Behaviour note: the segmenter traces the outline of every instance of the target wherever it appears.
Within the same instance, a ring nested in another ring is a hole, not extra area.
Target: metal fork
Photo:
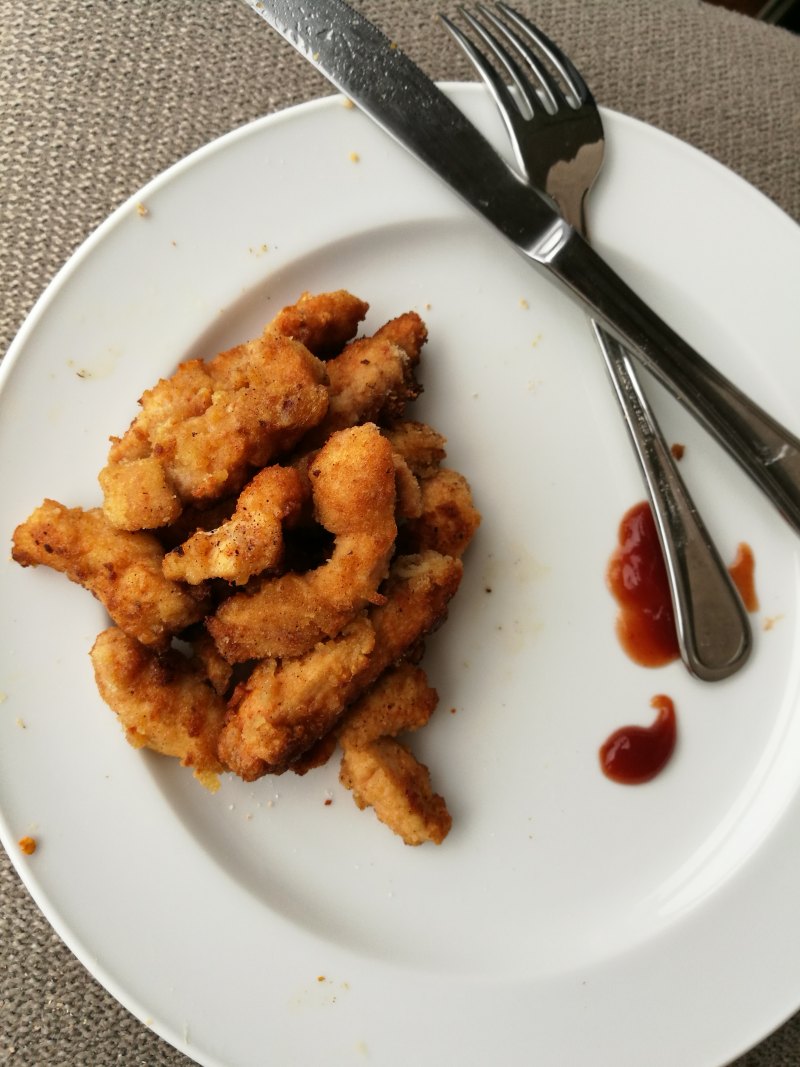
[[[585,237],[586,233],[585,202],[604,159],[604,133],[600,114],[587,84],[571,62],[544,33],[506,3],[495,4],[503,19],[483,5],[477,5],[483,23],[462,8],[460,13],[516,90],[516,97],[489,58],[446,15],[440,17],[485,82],[507,127],[519,169],[528,182],[550,198],[566,221]],[[728,677],[745,664],[752,647],[750,627],[742,602],[677,469],[628,356],[618,342],[592,321],[642,472],[666,564],[682,659],[691,673],[707,682]]]

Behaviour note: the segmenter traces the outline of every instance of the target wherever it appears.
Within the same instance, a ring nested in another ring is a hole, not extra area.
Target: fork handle
[[[709,430],[768,496],[796,532],[800,533],[800,440],[749,398],[671,329],[572,228],[565,227],[564,239],[546,254],[527,253],[579,298],[597,320],[616,338]]]
[[[643,473],[664,559],[675,612],[676,627],[682,659],[692,674],[705,681],[721,680],[735,673],[748,659],[752,646],[750,626],[743,604],[680,475],[623,347],[593,320],[592,325],[625,419]]]

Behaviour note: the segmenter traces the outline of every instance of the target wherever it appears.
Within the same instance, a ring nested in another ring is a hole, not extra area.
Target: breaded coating
[[[106,466],[99,474],[99,482],[104,495],[106,516],[114,527],[124,530],[151,529],[165,526],[173,522],[180,516],[183,506],[167,475],[163,463],[154,455]]]
[[[395,469],[396,494],[397,502],[396,512],[398,519],[417,518],[422,514],[422,493],[419,481],[412,471],[404,458],[398,452],[393,452],[393,461]]]
[[[202,507],[193,505],[186,506],[179,517],[167,527],[152,530],[167,552],[173,550],[200,530],[209,531],[216,529],[230,518],[236,508],[237,498],[234,494]]]
[[[336,749],[340,740],[343,747],[350,745],[362,745],[381,736],[394,736],[400,732],[417,730],[426,724],[437,704],[438,696],[435,690],[429,686],[424,671],[409,663],[402,662],[395,667],[387,669],[376,683],[348,708],[334,728],[317,742],[298,760],[292,763],[291,770],[296,774],[303,774],[326,763]]]
[[[419,362],[421,351],[428,338],[427,326],[416,312],[411,311],[405,313],[390,320],[377,330],[374,336],[380,339],[387,340],[401,348],[406,354],[414,366]]]
[[[481,522],[465,478],[443,467],[446,440],[429,426],[406,418],[407,408],[423,389],[414,376],[428,332],[416,311],[400,314],[368,336],[357,336],[370,306],[344,289],[315,294],[307,292],[278,312],[259,337],[206,359],[187,360],[141,395],[139,412],[122,437],[113,437],[100,480],[104,506],[85,510],[47,500],[14,532],[12,556],[21,566],[47,565],[87,588],[105,607],[115,623],[98,636],[90,653],[99,694],[120,720],[129,744],[178,759],[212,792],[225,771],[251,782],[267,774],[306,773],[342,749],[340,779],[361,809],[368,807],[409,845],[443,841],[452,823],[443,798],[432,791],[430,774],[398,736],[427,724],[439,699],[419,665],[428,636],[444,621],[464,571],[460,558]]]
[[[395,480],[391,446],[374,425],[368,424],[333,434],[308,467],[317,521],[336,538],[332,556],[321,566],[302,575],[294,572],[260,581],[255,591],[245,591],[225,600],[206,624],[223,655],[231,662],[263,658],[301,655],[325,638],[335,636],[368,604],[378,601],[377,588],[386,575],[397,532],[395,520]]]
[[[204,628],[196,627],[189,636],[183,634],[183,639],[188,641],[191,651],[191,660],[198,668],[212,687],[220,696],[224,696],[230,688],[233,675],[233,667],[221,655],[211,637]]]
[[[85,587],[102,603],[115,623],[128,634],[147,646],[165,648],[172,635],[203,618],[209,599],[204,591],[189,589],[164,577],[162,571],[163,547],[153,535],[142,531],[132,533],[113,528],[100,509],[67,508],[54,500],[46,500],[14,531],[12,557],[23,566],[46,565],[67,575],[72,581]]]
[[[226,711],[224,702],[196,669],[179,653],[171,649],[160,655],[149,650],[117,628],[112,626],[98,636],[90,654],[100,695],[117,716],[125,730],[127,740],[135,748],[145,747],[162,754],[178,758],[184,766],[191,767],[200,782],[213,791],[218,787],[217,775],[225,770],[217,755],[218,740]]]
[[[350,706],[336,730],[342,748],[361,747],[383,736],[395,736],[402,732],[420,729],[428,722],[438,702],[438,693],[429,685],[424,670],[409,663],[403,662],[384,672],[372,687]]]
[[[400,418],[404,412],[407,404],[419,395],[421,388],[414,376],[414,368],[418,360],[389,336],[383,336],[379,330],[375,335],[350,342],[339,355],[326,364],[328,370],[330,401],[328,414],[320,425],[307,439],[308,446],[317,447],[333,432],[368,421],[379,423]],[[408,346],[413,352],[413,342],[408,338]]]
[[[383,429],[384,433],[391,443],[396,454],[402,457],[417,478],[426,478],[435,474],[446,455],[445,446],[447,441],[443,436],[426,424],[411,420],[400,420]]]
[[[430,552],[396,559],[384,589],[385,603],[367,610],[369,637],[362,621],[354,622],[343,635],[321,644],[300,659],[268,660],[257,666],[246,683],[237,689],[231,702],[232,714],[220,737],[220,758],[238,774],[248,780],[288,769],[334,726],[345,709],[372,685],[387,668],[398,661],[446,618],[448,602],[457,590],[462,574],[461,561]]]
[[[231,714],[220,736],[219,757],[239,776],[249,781],[271,772],[280,771],[328,732],[341,713],[343,695],[363,672],[375,644],[374,630],[366,617],[355,620],[338,638],[321,643],[302,657],[280,661],[267,659],[256,666],[247,681],[237,686],[229,705]]]
[[[324,364],[297,341],[267,330],[261,337],[224,352],[206,362],[198,359],[182,363],[171,378],[162,380],[139,400],[142,410],[121,439],[112,439],[109,462],[99,478],[106,493],[104,507],[111,522],[123,522],[126,529],[150,528],[154,509],[149,499],[118,499],[118,492],[130,488],[130,479],[115,467],[146,458],[157,462],[163,468],[163,478],[182,504],[209,502],[239,491],[255,467],[262,467],[279,454],[289,452],[306,432],[321,422],[329,407]]]
[[[368,614],[376,634],[376,651],[370,662],[371,672],[361,691],[374,682],[385,669],[402,658],[424,637],[435,630],[446,618],[449,601],[456,594],[463,572],[463,565],[459,559],[445,556],[430,550],[415,554],[396,557],[391,567],[389,578],[381,590],[385,597],[385,603],[370,609]]]
[[[343,752],[340,774],[341,783],[353,791],[354,799],[360,808],[373,807],[377,816],[408,844],[415,845],[428,840],[440,843],[450,829],[451,820],[443,798],[432,792],[428,770],[402,745],[392,739],[401,732],[419,729],[427,723],[438,702],[438,694],[429,685],[424,671],[407,662],[386,671],[362,697],[351,705],[336,729]]]
[[[338,290],[319,294],[303,293],[295,304],[283,308],[269,325],[268,329],[301,342],[315,355],[326,360],[341,351],[342,347],[355,335],[359,325],[366,315],[369,305],[345,290]]]
[[[439,845],[450,830],[452,820],[443,798],[432,791],[428,769],[414,757],[408,749],[395,739],[385,737],[369,742],[366,746],[349,748],[344,752],[340,774],[340,782],[353,792],[354,799],[359,808],[372,807],[379,820],[387,825],[409,845],[418,845],[430,840]]]
[[[245,584],[252,576],[279,566],[283,556],[283,523],[299,514],[307,493],[307,483],[295,469],[272,465],[263,469],[250,481],[239,496],[235,511],[229,520],[219,527],[210,531],[198,531],[188,540],[166,555],[162,564],[165,577],[195,585],[211,578],[220,578],[239,585]]]
[[[445,555],[460,557],[465,551],[478,528],[481,520],[480,514],[474,507],[469,484],[461,474],[453,470],[442,468],[432,476],[421,480],[421,507],[419,516],[410,518],[403,531],[403,547],[415,551],[433,549]]]

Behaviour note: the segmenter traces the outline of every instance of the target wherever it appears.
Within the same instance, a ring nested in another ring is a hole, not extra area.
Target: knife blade
[[[800,440],[726,378],[662,320],[556,212],[545,199],[520,178],[466,117],[421,69],[377,27],[342,0],[244,0],[254,10],[383,129],[421,161],[504,236],[531,263],[554,280],[636,356],[729,452],[776,506],[795,531],[800,533]]]

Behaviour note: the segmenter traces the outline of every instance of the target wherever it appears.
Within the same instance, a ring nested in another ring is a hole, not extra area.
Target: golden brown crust
[[[355,334],[360,323],[366,315],[370,305],[344,290],[338,290],[319,294],[302,293],[296,303],[283,308],[269,325],[268,329],[301,342],[316,356],[325,359],[338,352]]]
[[[369,305],[345,291],[305,294],[275,315],[260,337],[203,360],[188,360],[142,395],[140,412],[122,437],[112,438],[107,465],[99,475],[105,505],[86,511],[47,501],[14,533],[13,557],[24,566],[47,564],[97,595],[118,625],[101,632],[91,652],[98,688],[124,727],[130,744],[177,758],[212,790],[225,770],[251,781],[267,773],[306,772],[325,763],[341,743],[341,778],[360,808],[368,806],[409,844],[443,840],[451,825],[446,804],[431,788],[430,775],[395,735],[424,726],[436,706],[437,695],[418,666],[426,638],[444,619],[463,572],[459,558],[480,522],[465,480],[442,467],[446,440],[429,426],[404,419],[407,405],[422,391],[413,374],[427,339],[426,326],[414,311],[395,317],[369,336],[354,339]]]
[[[420,729],[428,722],[438,702],[438,693],[428,683],[425,673],[422,669],[409,663],[402,663],[384,672],[372,687],[350,706],[337,727],[336,733],[343,748],[361,747],[380,737],[397,735],[403,732]]]
[[[462,571],[461,561],[430,552],[397,560],[384,587],[385,603],[368,610],[366,619],[353,623],[343,635],[322,643],[302,657],[281,661],[272,659],[261,662],[231,700],[231,715],[221,736],[220,757],[238,774],[248,780],[285,770],[334,727],[345,708],[369,688],[387,668],[397,662],[423,638],[445,619],[448,603],[458,588]]]
[[[230,689],[233,676],[233,667],[221,656],[209,634],[203,628],[194,628],[192,633],[185,638],[191,650],[191,659],[217,694],[224,697]]]
[[[171,636],[203,618],[208,600],[206,592],[193,590],[165,578],[162,572],[163,547],[154,536],[145,532],[127,532],[113,528],[100,509],[67,508],[54,500],[46,500],[14,531],[12,557],[23,566],[46,565],[67,575],[72,581],[85,587],[100,601],[120,628],[145,645],[164,648]]]
[[[212,578],[219,578],[240,585],[244,584],[254,575],[277,568],[283,557],[283,523],[299,514],[307,494],[307,483],[294,468],[271,466],[263,469],[249,482],[240,495],[233,515],[222,525],[210,531],[199,531],[164,557],[163,570],[166,577],[195,585]]]
[[[416,312],[411,311],[405,313],[390,320],[378,329],[374,336],[380,339],[389,341],[403,350],[414,367],[419,361],[422,349],[427,341],[428,334],[426,325]]]
[[[443,798],[432,791],[428,768],[416,759],[406,747],[393,738],[384,737],[370,742],[363,747],[348,748],[343,755],[339,779],[345,787],[352,790],[355,802],[361,808],[372,807],[378,819],[400,836],[406,844],[414,846],[429,841],[440,844],[450,830],[452,820]]]
[[[393,462],[395,470],[395,478],[397,502],[396,514],[399,520],[419,517],[422,511],[422,494],[419,482],[402,456],[393,451]]]
[[[97,683],[102,698],[115,713],[125,730],[127,741],[136,748],[146,747],[158,753],[178,758],[182,764],[192,768],[197,778],[209,788],[216,788],[216,776],[226,770],[217,755],[218,741],[226,711],[224,702],[191,663],[173,649],[159,656],[113,626],[99,634],[90,653]]]
[[[463,566],[460,560],[431,551],[397,557],[391,567],[389,579],[381,590],[386,602],[369,610],[369,617],[376,634],[376,653],[371,663],[374,672],[365,684],[372,684],[386,668],[403,658],[423,638],[434,631],[446,619],[449,602],[458,589],[463,572]]]
[[[445,446],[447,441],[443,436],[426,424],[414,420],[402,419],[391,424],[382,431],[391,443],[396,454],[403,458],[414,475],[420,479],[429,477],[435,474],[446,455]]]
[[[309,470],[317,521],[336,538],[333,554],[325,564],[304,574],[292,573],[261,581],[254,590],[247,590],[224,601],[207,625],[222,654],[232,662],[269,657],[302,655],[321,640],[338,634],[367,604],[376,601],[378,586],[386,575],[397,532],[395,521],[395,482],[391,446],[371,423],[334,434],[314,458]]]
[[[238,491],[255,468],[264,466],[279,453],[290,451],[305,433],[320,422],[328,410],[328,395],[324,365],[300,343],[277,333],[265,332],[261,337],[224,352],[208,361],[194,360],[181,364],[175,373],[146,392],[140,400],[141,411],[122,439],[113,439],[108,465],[100,475],[107,494],[104,505],[111,522],[123,515],[127,529],[144,528],[154,519],[150,497],[117,499],[117,488],[131,488],[131,481],[115,467],[146,458],[161,464],[165,483],[172,488],[181,504],[209,502]]]
[[[404,530],[403,541],[404,548],[415,551],[433,549],[445,555],[460,557],[466,550],[480,525],[481,517],[473,503],[469,484],[460,473],[446,468],[442,468],[431,476],[420,481],[421,503],[419,515],[409,518]]]
[[[366,618],[355,620],[338,638],[321,643],[302,657],[281,661],[272,659],[263,661],[256,666],[248,680],[237,687],[229,705],[231,713],[220,737],[219,755],[232,770],[246,780],[252,780],[266,773],[280,772],[330,730],[341,713],[343,696],[364,670],[375,643],[374,631]]]
[[[107,518],[114,527],[123,530],[153,529],[169,525],[179,517],[183,507],[162,463],[157,457],[151,455],[121,463],[107,465],[100,473],[98,480],[104,495],[104,510]]]
[[[421,389],[414,376],[414,361],[401,346],[388,337],[381,336],[380,331],[375,335],[350,342],[340,354],[326,364],[328,373],[330,403],[326,417],[314,431],[308,435],[305,443],[311,447],[318,447],[334,432],[366,422],[380,423],[402,417],[408,403],[419,395]]]

